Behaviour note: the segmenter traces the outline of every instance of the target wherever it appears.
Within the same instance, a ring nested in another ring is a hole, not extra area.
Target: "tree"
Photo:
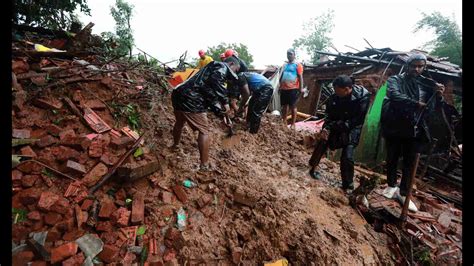
[[[417,32],[423,29],[433,29],[436,37],[433,41],[428,42],[424,45],[425,49],[431,50],[430,53],[440,57],[449,57],[449,61],[462,67],[462,35],[459,27],[453,19],[444,16],[439,12],[435,12],[428,14],[422,13],[422,18],[417,23],[414,32]]]
[[[121,55],[129,54],[130,58],[132,57],[132,51],[134,43],[133,31],[130,23],[132,16],[134,6],[124,1],[126,0],[116,0],[116,7],[111,6],[111,13],[116,23],[115,27],[115,31],[117,47],[115,49],[115,53]]]
[[[253,57],[248,50],[247,46],[241,43],[237,44],[235,43],[227,44],[222,42],[218,46],[208,47],[206,54],[212,57],[215,61],[220,61],[220,55],[225,52],[226,49],[231,49],[235,50],[239,54],[239,58],[243,60],[247,65],[250,69],[251,67],[252,69]]]
[[[293,46],[300,49],[304,49],[311,57],[311,62],[314,64],[318,63],[320,56],[316,51],[327,51],[327,49],[331,44],[332,39],[328,36],[331,32],[334,27],[333,19],[334,17],[334,10],[330,10],[315,18],[311,19],[303,24],[303,28],[305,32],[305,34],[293,42]]]
[[[13,21],[17,24],[22,24],[30,26],[37,26],[59,30],[57,29],[67,30],[72,23],[79,20],[75,14],[74,16],[74,11],[79,7],[80,11],[90,16],[90,10],[87,4],[87,0],[63,0],[59,1],[41,0],[36,1],[28,0],[17,0],[13,2]]]

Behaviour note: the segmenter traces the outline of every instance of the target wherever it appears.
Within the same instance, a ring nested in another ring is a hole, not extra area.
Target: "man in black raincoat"
[[[227,81],[236,81],[238,78],[235,72],[239,71],[240,67],[239,61],[234,57],[229,57],[223,62],[214,61],[208,64],[192,77],[174,89],[172,93],[172,102],[176,121],[173,130],[173,135],[174,143],[172,148],[176,150],[180,141],[183,128],[186,122],[194,131],[199,131],[198,140],[198,146],[200,154],[200,170],[208,170],[209,166],[208,162],[209,158],[209,140],[208,136],[209,132],[207,116],[206,112],[210,109],[215,112],[225,113],[229,113],[229,106],[228,93],[224,83]]]
[[[339,75],[332,83],[335,93],[331,95],[326,104],[326,113],[325,122],[322,130],[319,136],[321,143],[316,146],[309,162],[311,167],[310,174],[313,178],[317,179],[321,178],[319,172],[315,171],[322,156],[328,147],[332,150],[343,148],[340,160],[340,166],[342,181],[342,189],[349,193],[354,189],[353,181],[354,171],[354,164],[353,155],[355,147],[358,145],[361,131],[370,101],[370,93],[362,86],[353,84],[353,80],[348,75]]]
[[[426,56],[417,52],[409,57],[406,65],[407,71],[399,75],[391,76],[387,81],[387,93],[384,99],[382,107],[381,125],[382,133],[385,139],[387,152],[386,164],[387,172],[388,186],[383,193],[385,197],[390,198],[395,197],[404,203],[410,180],[410,174],[414,161],[416,153],[421,151],[424,144],[430,141],[430,135],[424,117],[424,115],[433,110],[435,105],[438,101],[433,97],[440,95],[444,92],[444,85],[436,82],[421,75],[425,69],[427,60]],[[396,186],[397,180],[397,166],[400,155],[403,157],[402,177],[399,190]],[[409,205],[409,210],[413,211],[417,211],[416,206],[410,200]]]

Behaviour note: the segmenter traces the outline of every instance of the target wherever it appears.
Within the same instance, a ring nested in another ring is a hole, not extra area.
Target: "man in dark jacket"
[[[388,186],[383,193],[385,197],[390,198],[395,197],[404,203],[410,180],[410,174],[416,153],[420,152],[423,144],[429,142],[430,138],[429,132],[424,117],[426,113],[434,110],[434,106],[438,102],[434,96],[442,94],[445,86],[421,75],[425,69],[427,59],[425,55],[417,53],[410,56],[407,61],[407,72],[390,77],[387,81],[387,93],[384,99],[382,108],[381,125],[382,133],[386,141],[387,155],[386,163],[387,171]],[[403,157],[402,177],[399,192],[396,186],[397,180],[397,166],[400,155]],[[409,210],[413,211],[417,211],[416,206],[410,200],[409,205]]]
[[[349,193],[354,189],[353,181],[354,171],[354,164],[353,155],[355,147],[358,145],[361,131],[370,101],[370,94],[363,86],[355,85],[350,77],[345,75],[340,75],[332,83],[335,93],[327,100],[325,122],[322,130],[319,136],[322,145],[317,145],[309,162],[311,167],[310,174],[313,178],[317,179],[321,178],[319,172],[315,171],[320,159],[328,147],[332,150],[342,148],[342,152],[340,160],[340,166],[342,181],[342,188]]]
[[[250,133],[255,134],[258,132],[262,116],[269,104],[274,90],[270,82],[267,78],[260,74],[252,72],[243,72],[238,75],[239,77],[238,85],[239,89],[238,94],[242,96],[241,103],[236,115],[237,117],[244,112],[248,101],[248,108],[246,120]]]
[[[176,149],[180,141],[183,128],[186,122],[194,131],[199,131],[198,140],[198,146],[200,154],[200,170],[207,170],[209,167],[208,163],[209,157],[209,140],[208,135],[209,133],[207,115],[206,113],[209,108],[215,112],[225,112],[227,115],[229,111],[229,102],[225,82],[237,80],[237,75],[234,73],[239,70],[240,66],[238,60],[233,57],[229,57],[223,62],[214,61],[208,64],[192,77],[177,87],[172,93],[172,102],[176,121],[173,130],[173,134],[174,144],[172,148]]]

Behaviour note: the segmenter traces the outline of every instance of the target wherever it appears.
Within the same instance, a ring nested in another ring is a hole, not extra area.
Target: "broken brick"
[[[62,131],[59,133],[59,137],[61,141],[62,140],[68,137],[71,138],[75,137],[76,135],[74,130],[73,129],[70,129]]]
[[[67,160],[71,159],[78,160],[81,154],[76,150],[69,147],[63,146],[57,146],[59,147],[54,147],[50,150],[52,150],[52,153],[55,157],[55,159],[61,162],[67,161]]]
[[[84,100],[83,96],[82,95],[80,90],[76,90],[76,92],[75,90],[72,96],[72,100],[77,103],[78,102],[80,102]]]
[[[81,206],[81,209],[85,211],[88,211],[91,206],[92,206],[94,201],[91,199],[88,199],[84,200],[84,201]]]
[[[89,100],[85,102],[85,104],[86,106],[92,109],[103,110],[106,108],[106,105],[99,100]]]
[[[48,191],[44,191],[46,192],[42,192],[38,202],[38,207],[39,209],[49,211],[54,204],[59,200],[60,196]]]
[[[81,237],[85,234],[85,231],[83,230],[78,229],[74,229],[70,231],[69,231],[64,234],[62,239],[65,241],[73,241]]]
[[[42,98],[35,98],[33,102],[34,105],[40,108],[45,109],[54,109],[58,110],[62,108],[63,105],[62,102],[53,100],[50,100]]]
[[[115,212],[117,208],[115,206],[114,202],[109,199],[105,200],[104,200],[101,205],[101,208],[98,215],[101,218],[109,218],[113,212]]]
[[[122,228],[121,227],[119,236],[122,242],[127,242],[127,245],[132,246],[136,245],[135,244],[137,233],[138,226],[131,226],[129,227]]]
[[[176,250],[180,250],[184,245],[185,243],[181,233],[178,229],[174,227],[170,227],[167,231],[165,235],[165,245],[170,248],[172,247]]]
[[[144,196],[143,194],[137,193],[134,199],[133,198],[132,206],[131,223],[134,224],[139,224],[143,223],[144,219],[144,211],[145,209]]]
[[[113,227],[111,222],[109,221],[98,221],[95,227],[97,231],[102,232],[111,232],[113,231]]]
[[[17,170],[13,170],[12,173],[12,182],[15,183],[19,183],[17,184],[21,183],[22,177],[23,177],[23,173],[21,171]]]
[[[110,143],[111,147],[115,149],[120,149],[125,148],[129,145],[133,144],[135,140],[127,136],[123,136],[125,137],[115,138],[113,138]]]
[[[88,215],[88,213],[87,212],[83,212],[79,206],[77,205],[76,204],[74,208],[75,212],[77,225],[78,228],[81,228],[82,224],[83,224],[87,221]]]
[[[197,205],[198,203],[199,208],[202,208],[209,204],[212,200],[213,199],[211,195],[210,194],[206,194],[204,195],[200,198],[197,201]]]
[[[101,260],[107,263],[109,263],[116,262],[119,258],[119,248],[116,247],[116,246],[108,244],[107,244],[105,245],[104,246],[102,252],[98,255]]]
[[[54,212],[50,212],[46,214],[44,218],[44,222],[48,225],[54,226],[55,225],[62,220],[62,215]]]
[[[62,238],[62,233],[59,231],[57,227],[53,227],[50,231],[49,229],[46,239],[47,242],[51,242],[56,241]]]
[[[163,255],[163,261],[167,262],[170,261],[171,261],[176,258],[176,251],[171,248],[170,249],[166,249]]]
[[[204,215],[204,216],[208,218],[209,217],[214,214],[215,211],[214,208],[212,208],[208,206],[200,210]]]
[[[125,208],[123,207],[121,207],[115,211],[111,216],[111,220],[119,226],[121,227],[125,227],[129,225],[128,224],[130,217],[131,212]]]
[[[61,196],[59,196],[58,200],[51,206],[50,210],[61,214],[65,215],[73,211],[72,210],[70,207],[69,201],[65,198]]]
[[[100,156],[100,161],[107,165],[112,166],[117,162],[119,158],[111,153],[107,151],[104,151],[101,157]]]
[[[64,219],[55,226],[59,231],[64,232],[70,231],[76,228],[75,224],[75,220],[74,218],[70,218],[65,220]],[[71,210],[72,212],[72,209]]]
[[[60,127],[54,124],[51,124],[46,127],[45,128],[46,132],[54,136],[59,136],[60,132],[62,132],[63,128]]]
[[[20,192],[18,196],[21,203],[26,206],[27,205],[34,204],[38,202],[38,199],[40,199],[43,192],[40,189],[36,188],[32,187],[34,188],[29,188],[24,190]]]
[[[87,172],[85,166],[76,162],[69,160],[68,160],[66,164],[66,167],[71,170],[78,173],[85,174]]]
[[[20,149],[20,154],[22,155],[29,156],[33,158],[37,157],[37,155],[30,146],[25,146]]]
[[[43,166],[40,165],[32,161],[27,161],[17,166],[17,169],[24,173],[31,174],[29,173],[37,174],[41,173],[42,169],[43,171]]]
[[[82,180],[82,181],[86,186],[90,187],[94,185],[106,174],[107,174],[108,168],[102,163],[98,163],[95,167],[86,174]]]
[[[100,237],[104,244],[113,244],[117,241],[118,237],[118,233],[115,231],[111,231],[113,232],[104,232],[100,234]]]
[[[39,211],[31,211],[33,212],[29,212],[27,216],[28,219],[32,220],[37,221],[41,220],[41,215]]]
[[[167,217],[169,217],[173,215],[173,209],[170,207],[165,207],[161,209],[161,212],[162,216]]]
[[[53,264],[64,260],[76,254],[77,253],[78,245],[74,242],[69,242],[51,250],[51,263]]]
[[[78,254],[73,256],[66,260],[62,262],[62,266],[73,266],[82,265],[85,259],[84,255],[82,252]]]
[[[14,138],[23,139],[27,139],[31,137],[30,130],[24,129],[13,129],[12,133],[12,137]]]
[[[128,163],[117,168],[117,175],[123,178],[126,178],[127,181],[133,181],[153,173],[157,171],[160,167],[158,161],[155,159],[151,161],[145,160],[137,161],[139,162]]]
[[[75,149],[82,150],[87,150],[89,147],[91,143],[91,140],[87,139],[86,137],[78,136],[77,137],[65,136],[63,140],[60,141],[60,144],[66,146],[71,147]]]
[[[28,250],[26,251],[22,251],[15,253],[17,254],[12,255],[12,265],[28,265],[28,262],[31,262],[35,256],[33,252]]]
[[[187,195],[184,189],[181,185],[175,185],[174,187],[173,185],[173,190],[177,197],[182,203],[186,203],[188,199],[187,196]]]
[[[25,60],[16,60],[12,62],[12,70],[16,75],[28,72],[30,68],[28,63],[24,61],[27,61]]]
[[[39,176],[37,175],[26,175],[22,177],[21,182],[23,187],[28,187],[26,188],[32,187],[39,178]]]
[[[234,247],[236,248],[232,248],[232,260],[235,264],[239,264],[241,259],[243,249],[240,247]]]
[[[101,141],[96,139],[92,141],[89,147],[88,155],[93,158],[99,158],[102,156],[104,149],[103,150],[103,145]]]
[[[248,195],[250,194],[244,192],[242,189],[238,188],[237,188],[234,193],[234,195],[233,193],[234,201],[247,206],[252,207],[257,203],[258,199],[252,195]]]
[[[38,147],[43,148],[54,144],[57,143],[57,139],[54,137],[50,135],[48,135],[41,138],[34,144],[38,146]]]

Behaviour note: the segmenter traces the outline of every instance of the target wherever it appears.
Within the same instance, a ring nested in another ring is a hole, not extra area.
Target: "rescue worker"
[[[396,197],[403,205],[405,200],[411,176],[410,175],[416,153],[420,152],[425,144],[431,140],[424,116],[429,112],[433,111],[436,103],[441,101],[436,101],[436,95],[441,96],[444,91],[444,85],[422,76],[422,74],[426,67],[427,60],[426,56],[420,53],[415,53],[410,56],[407,61],[406,66],[407,71],[399,75],[391,76],[387,81],[387,92],[383,102],[382,108],[381,125],[382,135],[385,139],[387,155],[386,160],[386,166],[388,186],[383,193],[385,197],[390,198]],[[397,166],[400,155],[403,157],[403,161],[402,176],[399,189],[397,186]],[[417,206],[410,200],[408,209],[412,211],[417,211]]]
[[[316,146],[309,162],[311,167],[310,176],[316,179],[320,179],[320,174],[316,169],[322,156],[328,148],[332,150],[342,149],[340,160],[340,168],[342,180],[342,189],[350,194],[354,188],[353,180],[354,172],[354,163],[353,156],[354,150],[358,144],[366,113],[367,113],[370,101],[370,93],[362,86],[353,84],[353,80],[348,75],[340,75],[334,79],[332,83],[335,93],[330,96],[326,104],[326,115],[322,130],[319,135],[320,143]]]
[[[240,65],[237,59],[231,57],[222,62],[212,61],[193,76],[175,88],[172,93],[172,103],[176,120],[173,130],[173,138],[174,142],[172,149],[176,150],[180,142],[183,127],[187,122],[193,131],[198,131],[199,133],[197,141],[200,155],[200,170],[204,171],[209,170],[209,127],[206,113],[208,109],[218,112],[219,111],[228,114],[230,109],[227,91],[224,85],[226,81],[237,80],[238,78],[235,72],[239,71]]]
[[[250,133],[255,134],[258,132],[262,116],[270,102],[274,89],[270,82],[267,78],[260,74],[252,72],[243,72],[239,74],[238,88],[239,86],[239,92],[242,96],[239,109],[238,110],[236,116],[238,116],[244,112],[248,101],[248,108],[246,117],[247,127]]]
[[[283,122],[286,127],[287,123],[287,119],[288,107],[291,111],[291,128],[295,129],[297,110],[296,104],[300,93],[303,93],[303,65],[295,61],[296,57],[294,48],[287,49],[287,56],[288,62],[282,66],[282,72],[279,83],[280,100],[282,111],[282,116]]]
[[[198,64],[197,68],[201,69],[209,63],[213,61],[214,61],[211,56],[206,55],[204,50],[199,50],[199,52],[198,53],[200,58]]]

